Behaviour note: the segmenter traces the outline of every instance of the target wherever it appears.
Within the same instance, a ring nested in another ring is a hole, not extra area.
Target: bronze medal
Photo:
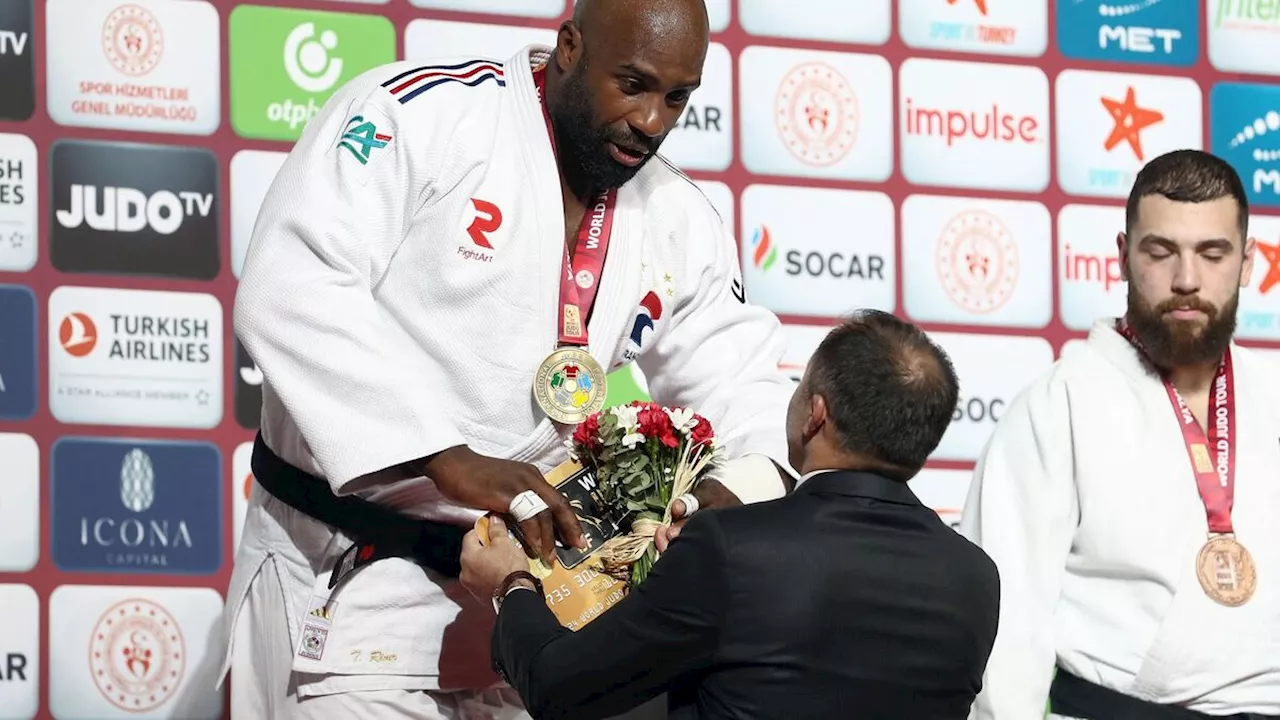
[[[606,375],[602,367],[585,349],[576,347],[561,347],[549,355],[540,365],[535,375],[533,390],[536,402],[546,415],[556,422],[575,426],[603,408],[606,397]]]
[[[1231,535],[1212,535],[1199,552],[1196,567],[1198,580],[1206,594],[1217,603],[1230,607],[1237,607],[1249,602],[1256,589],[1256,569],[1250,552]]]

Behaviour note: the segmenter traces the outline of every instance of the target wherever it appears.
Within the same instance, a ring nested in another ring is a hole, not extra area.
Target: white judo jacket
[[[1255,559],[1259,586],[1253,598],[1242,607],[1222,607],[1206,596],[1195,576],[1195,560],[1208,535],[1207,515],[1163,381],[1144,366],[1132,345],[1105,318],[1094,325],[1086,343],[1067,353],[1050,372],[1021,393],[1004,414],[977,465],[959,530],[995,560],[1002,580],[999,631],[971,717],[975,720],[1031,720],[1042,717],[1056,664],[1082,679],[1158,704],[1178,704],[1212,715],[1252,712],[1280,715],[1280,452],[1280,390],[1274,365],[1248,349],[1232,345],[1237,443],[1233,521],[1236,534]]]
[[[482,454],[531,463],[545,472],[565,460],[569,429],[546,420],[530,393],[536,367],[556,347],[559,280],[566,236],[558,171],[531,71],[550,49],[528,47],[504,62],[461,57],[433,63],[399,62],[368,71],[341,88],[309,124],[266,194],[249,247],[234,309],[234,329],[264,375],[262,429],[266,443],[286,461],[324,479],[341,495],[355,478],[463,443]],[[785,412],[794,384],[777,369],[785,344],[776,316],[744,300],[737,245],[697,186],[658,156],[619,192],[612,237],[589,329],[590,352],[607,370],[638,362],[656,402],[691,407],[711,420],[736,469],[726,468],[722,480],[746,502],[777,498],[786,492],[768,457],[786,469]],[[455,583],[402,559],[390,559],[363,568],[340,587],[322,660],[293,657],[293,669],[307,674],[300,696],[360,689],[444,689],[473,686],[471,677],[487,676],[491,617]],[[326,567],[351,541],[306,517],[265,513],[261,490],[252,501],[228,594],[226,632],[231,638],[245,594],[264,563],[273,562],[293,617],[282,618],[294,647],[310,598],[328,595]],[[380,487],[361,496],[418,516],[469,526],[481,512],[446,503],[424,477]]]

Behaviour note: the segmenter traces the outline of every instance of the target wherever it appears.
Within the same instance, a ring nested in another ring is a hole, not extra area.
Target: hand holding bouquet
[[[705,418],[686,408],[665,408],[655,403],[636,401],[629,405],[612,407],[590,416],[576,428],[568,444],[572,459],[595,472],[600,499],[627,532],[609,540],[594,554],[605,573],[633,587],[644,581],[658,556],[654,541],[657,530],[672,522],[672,501],[692,491],[718,463],[720,456],[712,427]]]

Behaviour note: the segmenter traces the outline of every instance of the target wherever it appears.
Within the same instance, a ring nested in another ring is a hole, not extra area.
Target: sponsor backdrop
[[[233,297],[258,204],[291,143],[336,87],[371,65],[470,52],[502,58],[527,42],[550,42],[573,0],[0,0],[0,424],[0,718],[217,718],[225,715],[225,694],[211,689],[208,673],[250,478],[248,443],[257,425],[261,375],[230,333]],[[1269,0],[859,0],[707,0],[714,31],[703,83],[664,151],[702,185],[739,241],[747,295],[782,315],[790,342],[785,368],[797,375],[831,323],[857,306],[888,309],[925,326],[952,355],[962,380],[962,399],[931,467],[913,485],[946,519],[957,519],[974,459],[1012,397],[1088,331],[1093,318],[1122,309],[1125,290],[1113,251],[1125,194],[1142,162],[1174,147],[1208,148],[1235,164],[1253,201],[1260,258],[1240,306],[1240,336],[1256,345],[1280,348],[1280,92],[1280,4]],[[613,400],[642,395],[643,380],[621,372]]]

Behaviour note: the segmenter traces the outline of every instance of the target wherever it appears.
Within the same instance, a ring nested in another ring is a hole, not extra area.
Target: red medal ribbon
[[[1207,437],[1182,397],[1165,374],[1161,373],[1163,383],[1180,426],[1199,492],[1206,509],[1210,533],[1229,534],[1233,532],[1232,518],[1236,445],[1233,368],[1231,354],[1228,347],[1218,368],[1211,386],[1209,432]],[[1142,355],[1149,357],[1133,330],[1123,319],[1117,322],[1116,328]]]
[[[594,203],[586,209],[577,234],[574,259],[570,261],[569,248],[566,244],[562,268],[558,320],[560,345],[587,346],[587,321],[594,303],[610,239],[617,194],[615,190],[609,190],[597,196]],[[545,81],[545,70],[539,70],[534,73],[534,80],[554,154],[555,139],[544,95]]]

